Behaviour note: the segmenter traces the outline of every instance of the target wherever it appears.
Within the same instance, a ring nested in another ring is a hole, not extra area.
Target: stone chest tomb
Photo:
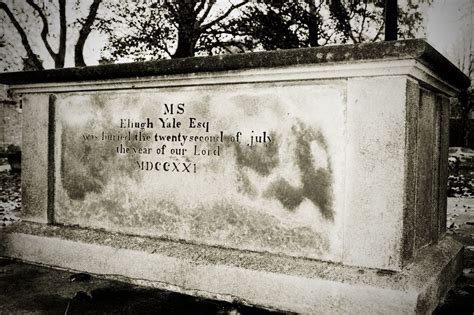
[[[449,98],[470,83],[466,76],[422,40],[392,42],[173,60],[143,63],[2,74],[0,80],[23,104],[23,221],[2,232],[1,255],[53,266],[124,278],[181,292],[227,300],[240,299],[248,303],[278,310],[308,313],[345,312],[423,313],[432,311],[460,270],[460,245],[445,236]]]

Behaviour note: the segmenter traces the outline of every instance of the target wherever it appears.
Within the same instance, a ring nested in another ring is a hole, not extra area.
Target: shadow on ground
[[[78,274],[30,265],[10,260],[0,259],[0,297],[1,313],[70,314],[223,314],[278,314],[266,310],[246,306],[236,303],[229,303],[197,298],[158,289],[142,287],[116,281],[100,279],[83,274]]]
[[[464,265],[463,274],[457,279],[455,287],[449,291],[444,302],[438,306],[434,313],[436,315],[467,314],[471,315],[474,314],[474,274],[472,271],[474,268],[474,250],[465,249],[464,254]]]

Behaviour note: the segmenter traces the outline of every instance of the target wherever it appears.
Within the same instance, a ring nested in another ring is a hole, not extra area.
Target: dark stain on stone
[[[92,94],[90,95],[91,99],[92,100],[90,100],[92,104],[96,104],[100,109],[104,109],[105,108],[105,104],[103,96],[100,94]]]
[[[332,178],[330,161],[328,161],[328,169],[315,169],[313,165],[313,160],[310,147],[311,141],[316,141],[327,153],[327,144],[321,132],[316,133],[311,129],[300,124],[300,129],[295,131],[298,145],[296,152],[296,159],[302,175],[303,191],[303,195],[310,200],[321,209],[323,216],[328,219],[333,219],[331,186]]]
[[[63,124],[61,138],[61,168],[60,172],[62,185],[71,200],[84,200],[88,193],[101,193],[111,177],[116,176],[118,172],[124,173],[127,177],[138,179],[142,174],[136,170],[136,162],[142,158],[136,154],[126,154],[121,156],[116,153],[116,147],[122,143],[124,147],[135,147],[137,150],[150,145],[143,141],[101,141],[102,132],[107,135],[127,134],[113,126],[111,114],[104,106],[100,98],[94,97],[94,103],[100,108],[103,117],[100,121],[98,117],[94,128],[87,123],[80,127],[71,127]],[[100,138],[96,140],[84,140],[82,135],[94,135]],[[138,131],[132,131],[133,138]]]
[[[334,216],[332,206],[333,204],[331,187],[332,183],[332,172],[329,158],[327,169],[316,169],[313,164],[313,159],[311,149],[311,142],[316,141],[327,153],[327,144],[321,132],[316,132],[312,129],[304,125],[300,122],[298,126],[293,126],[292,131],[296,137],[297,146],[295,152],[294,151],[296,163],[299,169],[302,183],[302,187],[293,187],[285,179],[280,179],[270,185],[263,196],[275,198],[281,202],[284,207],[290,210],[294,210],[303,202],[304,198],[308,199],[321,210],[322,215],[327,219],[332,220]]]
[[[239,168],[237,175],[237,179],[239,183],[237,190],[240,193],[242,193],[247,195],[251,197],[256,197],[257,195],[257,191],[255,187],[251,182],[247,175],[240,169]]]
[[[93,192],[101,192],[102,186],[99,182],[94,180],[90,180],[87,176],[77,176],[72,179],[68,180],[67,179],[63,180],[63,185],[66,189],[70,198],[74,200],[84,200],[86,193]]]
[[[328,148],[324,137],[320,131],[316,132],[312,129],[307,127],[300,123],[300,128],[293,128],[293,131],[297,137],[297,148],[295,153],[297,164],[301,172],[303,187],[303,195],[310,200],[321,209],[322,215],[327,219],[333,219],[332,200],[331,184],[332,184],[332,173],[330,161],[328,158],[328,169],[315,169],[310,146],[312,141],[316,141],[327,153]]]
[[[329,247],[328,240],[312,230],[308,227],[300,227],[288,226],[280,221],[272,215],[264,212],[266,210],[259,211],[243,206],[223,202],[218,204],[214,204],[211,209],[202,207],[199,207],[193,210],[192,220],[188,221],[190,225],[190,240],[198,240],[211,245],[223,245],[227,247],[277,253],[283,253],[291,255],[299,255],[307,253],[313,257],[327,251]],[[223,233],[223,227],[225,227],[225,233]],[[184,214],[188,216],[191,214]]]
[[[291,186],[285,179],[281,178],[276,181],[272,183],[268,189],[264,192],[264,197],[272,197],[276,198],[281,202],[284,207],[288,209],[293,210],[297,207],[303,202],[304,197],[301,189]]]
[[[82,153],[78,148],[78,144],[74,137],[75,133],[70,131],[68,127],[64,127],[61,139],[61,182],[69,197],[74,200],[84,200],[86,194],[90,192],[101,192],[103,187],[103,179],[100,175],[101,165],[100,160],[92,164],[89,158],[94,151],[89,144],[85,144]]]
[[[125,210],[121,201],[119,200],[114,200],[107,199],[103,200],[100,200],[98,209],[101,209],[101,212],[105,213],[112,217],[112,221],[115,223],[119,222],[122,224],[128,220],[132,220],[131,216],[130,218],[130,213]]]
[[[274,168],[278,166],[279,162],[278,149],[278,139],[273,135],[272,142],[267,146],[259,144],[252,147],[244,146],[239,143],[234,143],[234,147],[236,156],[237,165],[240,167],[247,167],[254,170],[260,175],[264,176],[268,176]]]
[[[157,228],[167,233],[172,233],[179,224],[180,220],[185,217],[185,214],[181,214],[184,209],[178,207],[175,203],[162,200],[156,203],[155,209],[160,209],[160,211],[156,211],[150,208],[146,208],[140,209],[140,217],[136,211],[132,212],[134,213],[127,212],[128,217],[124,222],[129,226],[135,226],[146,223],[150,227]]]

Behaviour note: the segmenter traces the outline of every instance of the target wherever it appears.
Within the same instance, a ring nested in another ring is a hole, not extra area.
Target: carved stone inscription
[[[163,237],[212,245],[337,261],[342,260],[342,214],[337,210],[344,207],[344,168],[345,92],[343,83],[323,85],[298,85],[278,86],[250,85],[112,92],[64,94],[57,102],[57,141],[60,145],[56,153],[59,162],[56,192],[56,219],[58,223],[88,226],[127,233]]]
[[[222,157],[224,148],[232,144],[247,146],[251,151],[257,146],[267,147],[272,144],[272,137],[268,131],[256,132],[252,129],[249,134],[245,134],[241,131],[215,130],[212,122],[198,117],[186,117],[186,103],[163,103],[161,114],[157,117],[144,117],[141,121],[130,118],[122,118],[116,121],[117,129],[112,131],[102,131],[98,134],[87,133],[82,135],[83,142],[107,141],[117,143],[114,152],[120,155],[130,155],[136,157],[134,165],[138,171],[150,171],[180,173],[198,173],[199,167],[193,157]],[[169,159],[170,156],[178,159]]]

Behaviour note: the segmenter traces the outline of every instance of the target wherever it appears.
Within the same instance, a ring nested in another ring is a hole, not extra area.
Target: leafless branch
[[[87,39],[92,29],[92,27],[96,18],[98,9],[102,1],[103,0],[94,0],[89,9],[89,12],[87,17],[79,32],[79,36],[75,46],[75,66],[84,66],[86,65],[84,60],[83,53],[84,46]]]
[[[367,14],[368,1],[366,1],[364,7],[364,11],[363,18],[361,23],[360,30],[358,34],[358,37],[361,38],[364,28],[365,20],[366,22],[366,17],[368,13]]]
[[[57,53],[54,52],[51,46],[48,41],[47,37],[49,33],[49,26],[48,21],[42,9],[43,8],[40,8],[38,4],[34,3],[33,0],[27,0],[26,2],[32,7],[39,16],[42,21],[43,25],[43,27],[41,33],[41,37],[44,44],[47,50],[51,57],[55,60],[57,57]]]
[[[382,33],[383,28],[384,30],[385,22],[383,21],[379,28],[379,29],[376,34],[372,40],[372,42],[376,42],[378,40]]]
[[[28,40],[28,38],[24,30],[16,19],[15,17],[9,8],[4,2],[0,2],[0,9],[2,9],[7,15],[12,23],[19,34],[21,38],[22,44],[24,47],[26,51],[28,59],[34,64],[36,68],[40,69],[44,69],[42,62],[41,62],[33,51],[30,44]]]
[[[214,25],[220,22],[229,16],[231,12],[240,7],[248,3],[248,0],[245,0],[240,3],[236,5],[232,4],[230,8],[220,16],[214,20],[208,23],[204,24],[201,25],[199,29],[201,30],[201,31],[213,26]]]
[[[206,3],[208,4],[205,10],[202,15],[197,21],[197,25],[201,25],[205,20],[208,16],[212,8],[212,7],[215,3],[215,1],[213,0],[208,1],[204,0],[202,0],[201,4],[202,3]],[[199,9],[195,11],[199,14],[203,8],[203,5],[200,9]]]
[[[57,55],[57,59],[55,61],[55,68],[60,68],[64,67],[66,51],[67,26],[66,15],[66,0],[58,0],[59,6],[60,25],[59,42],[59,47]]]

